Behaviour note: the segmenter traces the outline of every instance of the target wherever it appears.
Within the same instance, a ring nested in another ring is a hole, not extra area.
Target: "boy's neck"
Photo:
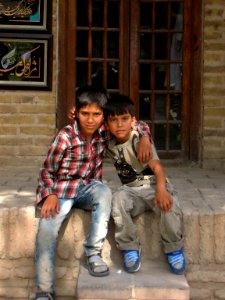
[[[82,133],[82,129],[80,132],[82,137],[88,142],[91,142],[93,138],[94,135],[88,135],[83,132]]]
[[[91,141],[93,138],[93,136],[85,136],[85,138],[88,142],[92,142]]]
[[[126,139],[122,140],[124,141],[120,140],[119,140],[115,137],[114,137],[116,141],[116,145],[122,144],[126,143],[129,139],[131,134],[131,131],[129,135]]]

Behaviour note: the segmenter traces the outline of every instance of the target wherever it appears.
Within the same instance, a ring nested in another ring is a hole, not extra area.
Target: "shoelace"
[[[138,251],[131,251],[123,253],[125,254],[125,259],[126,265],[129,265],[127,266],[134,264],[139,257],[138,255]]]

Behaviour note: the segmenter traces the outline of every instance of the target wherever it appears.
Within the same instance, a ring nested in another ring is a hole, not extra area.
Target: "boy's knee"
[[[121,211],[122,209],[128,211],[130,211],[131,210],[133,206],[132,205],[132,201],[129,201],[129,199],[127,195],[124,191],[120,190],[122,191],[118,191],[113,194],[112,205],[112,211]]]
[[[96,185],[95,190],[96,193],[101,193],[106,196],[110,198],[112,197],[112,193],[110,189],[107,185],[99,183],[99,184]]]
[[[172,199],[173,197],[173,204],[172,209],[174,212],[181,213],[181,210],[178,198],[176,195],[173,195]]]
[[[101,209],[106,212],[111,212],[112,197],[112,193],[109,187],[103,184],[100,184],[96,186],[95,191],[94,201],[93,204],[95,204]]]
[[[118,189],[117,191],[113,193],[113,201],[117,202],[115,201],[119,200],[120,200],[120,201],[124,199],[127,199],[128,195],[127,195],[126,191],[122,190],[123,189]]]

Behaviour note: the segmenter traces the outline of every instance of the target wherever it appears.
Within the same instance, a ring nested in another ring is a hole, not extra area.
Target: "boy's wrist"
[[[167,185],[163,184],[158,185],[157,183],[156,188],[156,192],[161,192],[166,191],[166,186]]]
[[[148,137],[149,138],[150,137],[148,133],[146,132],[140,132],[139,134],[141,139],[143,137]]]

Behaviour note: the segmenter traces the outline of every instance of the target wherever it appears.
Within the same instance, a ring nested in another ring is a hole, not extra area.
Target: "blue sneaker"
[[[54,300],[55,298],[54,299],[54,295],[53,293],[45,292],[40,292],[36,294],[36,298],[34,299],[39,300]]]
[[[166,254],[167,256],[168,263],[170,271],[173,273],[180,275],[184,273],[186,268],[186,263],[182,247],[181,249]]]
[[[124,261],[124,268],[126,272],[132,273],[136,272],[140,269],[141,265],[140,250],[123,250],[122,253],[123,253]]]

